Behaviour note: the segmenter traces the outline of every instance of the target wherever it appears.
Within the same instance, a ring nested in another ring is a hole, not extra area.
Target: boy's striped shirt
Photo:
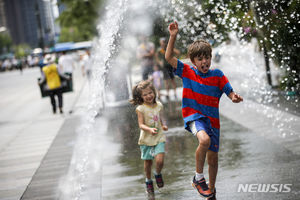
[[[209,118],[212,127],[215,133],[219,134],[220,125],[219,116],[219,101],[223,93],[230,94],[233,90],[227,78],[220,69],[216,69],[210,70],[206,73],[201,73],[196,67],[183,63],[179,59],[177,63],[177,68],[175,74],[182,78],[183,85],[182,108],[182,113],[184,120],[185,128],[190,131],[187,124],[191,121],[204,117]]]

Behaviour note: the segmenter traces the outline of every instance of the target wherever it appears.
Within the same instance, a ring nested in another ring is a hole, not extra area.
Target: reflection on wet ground
[[[219,158],[219,169],[216,186],[218,199],[297,199],[299,196],[300,186],[299,181],[300,161],[299,156],[295,155],[276,144],[271,143],[252,131],[242,127],[227,118],[221,117],[221,140]],[[102,199],[114,200],[117,199],[131,200],[140,199],[147,199],[145,192],[144,183],[143,162],[140,158],[140,151],[137,143],[139,135],[136,115],[133,106],[106,109],[105,117],[109,119],[108,134],[106,143],[118,146],[118,151],[108,152],[110,148],[105,153],[110,154],[110,159],[103,161],[101,183],[101,193]],[[191,180],[194,173],[194,154],[197,142],[193,136],[183,129],[183,123],[181,115],[181,106],[180,102],[171,102],[164,104],[165,111],[168,121],[169,131],[166,132],[167,138],[165,163],[163,171],[163,175],[165,180],[165,187],[159,190],[155,186],[155,199],[164,200],[187,199],[191,200],[196,199],[201,199],[191,185]],[[239,184],[292,184],[291,188],[291,192],[286,193],[274,192],[238,192],[238,188]],[[204,171],[207,177],[207,165]]]

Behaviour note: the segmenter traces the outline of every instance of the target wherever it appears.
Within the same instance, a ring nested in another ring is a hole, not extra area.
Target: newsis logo
[[[238,192],[240,193],[244,192],[245,193],[266,193],[270,192],[275,193],[279,192],[280,193],[287,193],[291,192],[291,190],[292,184],[259,184],[255,183],[257,184],[239,184],[238,187]]]

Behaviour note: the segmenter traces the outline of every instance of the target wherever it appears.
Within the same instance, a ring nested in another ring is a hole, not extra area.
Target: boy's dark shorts
[[[208,118],[202,118],[198,119],[189,123],[188,125],[189,125],[191,132],[195,137],[198,131],[204,130],[210,137],[211,142],[210,145],[209,150],[216,152],[220,151],[219,150],[219,134],[215,133],[216,132],[212,130],[211,124]]]

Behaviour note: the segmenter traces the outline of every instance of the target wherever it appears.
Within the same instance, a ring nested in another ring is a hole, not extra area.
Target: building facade
[[[52,4],[50,0],[0,0],[4,2],[4,9],[6,18],[7,28],[13,40],[14,44],[20,44],[24,43],[29,44],[32,48],[38,47],[42,48],[52,46],[54,42],[55,32],[55,26],[53,13]]]
[[[0,32],[1,32],[5,30],[6,30],[6,25],[7,27],[6,23],[6,19],[4,7],[4,0],[0,0],[0,29],[1,27]]]

